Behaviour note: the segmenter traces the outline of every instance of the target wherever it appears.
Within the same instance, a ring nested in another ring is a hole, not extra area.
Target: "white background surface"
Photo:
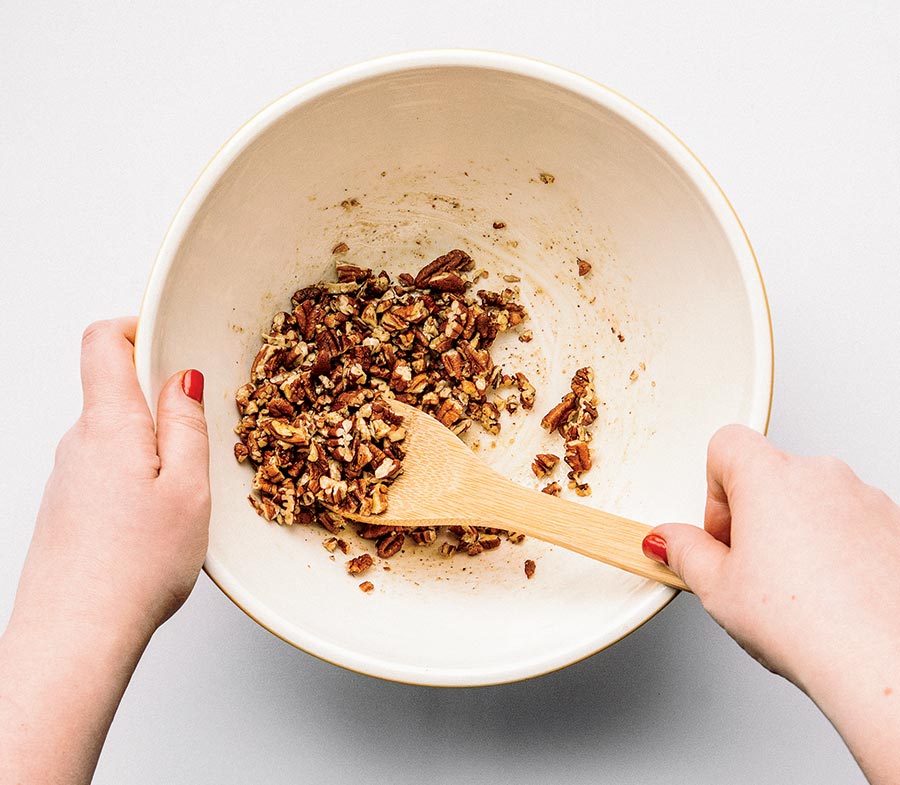
[[[788,450],[835,453],[850,461],[862,477],[900,499],[898,304],[900,300],[900,88],[900,7],[896,3],[536,2],[372,2],[363,3],[229,3],[77,4],[1,3],[0,10],[0,359],[3,369],[0,492],[5,503],[0,532],[0,621],[7,617],[56,440],[79,412],[78,347],[82,327],[93,319],[136,311],[155,252],[181,199],[209,157],[246,118],[296,85],[343,64],[399,50],[440,46],[486,47],[538,57],[584,73],[626,94],[668,124],[713,172],[733,202],[754,244],[768,286],[776,336],[776,386],[770,437]],[[202,576],[185,608],[154,637],[119,711],[96,775],[96,783],[306,782],[481,783],[861,783],[863,777],[828,723],[799,691],[752,662],[686,594],[625,641],[579,665],[530,682],[486,689],[446,691],[395,685],[352,674],[296,651],[259,628]]]

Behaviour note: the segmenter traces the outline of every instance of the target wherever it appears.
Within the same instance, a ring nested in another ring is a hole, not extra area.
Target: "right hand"
[[[797,457],[778,450],[761,435],[741,426],[729,426],[718,431],[709,444],[704,529],[685,524],[667,524],[654,528],[644,552],[652,558],[666,558],[671,569],[682,577],[710,614],[750,653],[770,669],[790,679],[808,693],[838,728],[872,781],[900,782],[900,623],[900,509],[884,493],[862,482],[845,463],[833,458]]]

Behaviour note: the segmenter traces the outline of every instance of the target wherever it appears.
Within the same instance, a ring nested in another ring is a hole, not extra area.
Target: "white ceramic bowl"
[[[528,468],[534,452],[559,446],[539,429],[540,416],[558,401],[576,367],[593,365],[602,406],[594,443],[597,466],[589,477],[594,494],[583,501],[649,523],[701,520],[705,493],[704,469],[706,440],[723,423],[740,422],[764,431],[770,407],[772,376],[771,331],[763,285],[749,242],[725,196],[697,159],[658,121],[618,94],[581,76],[529,59],[477,51],[430,51],[392,56],[343,69],[299,88],[258,113],[229,140],[204,170],[178,211],[160,250],[143,303],[135,356],[147,399],[155,400],[163,380],[180,368],[199,367],[206,375],[206,410],[210,426],[213,511],[206,571],[228,596],[261,625],[307,652],[356,671],[405,682],[432,685],[482,685],[531,677],[568,665],[619,640],[665,606],[674,591],[533,540],[475,557],[442,558],[412,546],[370,577],[377,589],[366,595],[322,547],[322,530],[277,527],[258,518],[246,501],[252,472],[233,461],[234,391],[246,380],[260,334],[295,289],[332,274],[332,246],[344,240],[354,263],[410,272],[450,248],[462,247],[493,272],[487,284],[502,285],[497,274],[518,273],[535,340],[499,345],[497,351],[539,383],[535,415],[508,420],[494,446],[482,437],[482,455],[514,479],[537,486]],[[576,275],[576,256],[591,261],[594,270],[582,279]],[[526,580],[521,566],[527,557],[538,562],[534,580]]]

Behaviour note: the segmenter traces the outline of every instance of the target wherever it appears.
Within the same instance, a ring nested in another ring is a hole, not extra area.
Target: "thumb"
[[[720,569],[730,549],[703,529],[689,524],[670,523],[655,527],[644,539],[643,551],[650,558],[668,565],[670,569],[682,578],[694,594],[703,600],[712,589]]]
[[[206,421],[202,404],[204,380],[202,373],[194,369],[174,374],[166,383],[159,396],[157,418],[157,449],[160,460],[160,477],[171,475],[189,483],[208,484],[209,447]]]

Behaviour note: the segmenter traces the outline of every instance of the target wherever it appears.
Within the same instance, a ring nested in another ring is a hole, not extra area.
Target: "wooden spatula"
[[[409,527],[427,525],[461,525],[488,526],[519,532],[579,553],[643,577],[647,577],[678,589],[689,590],[685,583],[668,568],[644,557],[640,543],[651,527],[634,521],[520,486],[492,470],[454,435],[434,418],[408,405],[391,400],[391,408],[403,416],[407,435],[402,474],[390,488],[387,512],[376,516],[342,515],[368,523]]]

